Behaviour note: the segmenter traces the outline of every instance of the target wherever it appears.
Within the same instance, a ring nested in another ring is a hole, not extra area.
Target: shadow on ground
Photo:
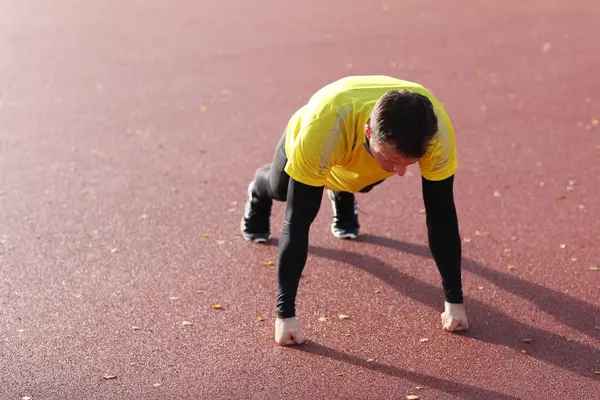
[[[519,351],[526,348],[528,356],[544,361],[586,377],[592,377],[594,368],[600,364],[600,351],[587,345],[575,342],[569,342],[566,338],[518,321],[496,308],[475,299],[465,296],[470,325],[469,331],[460,334],[472,339],[509,347]],[[463,270],[471,272],[484,278],[498,287],[532,302],[564,324],[591,337],[597,337],[593,319],[600,315],[600,309],[590,304],[565,294],[494,270],[472,260],[463,259]],[[422,281],[403,273],[399,269],[372,256],[339,249],[332,249],[316,246],[310,246],[309,253],[315,256],[349,264],[366,272],[385,282],[399,293],[435,309],[439,309],[443,293],[440,287]],[[372,235],[362,235],[360,241],[364,243],[424,257],[432,257],[429,248],[425,246]],[[523,338],[532,338],[532,343],[524,345]],[[325,353],[334,354],[334,350],[326,349]],[[270,243],[277,247],[277,238]],[[337,356],[344,358],[338,352]]]
[[[518,398],[502,393],[435,377],[375,362],[368,362],[360,358],[316,343],[311,341],[307,341],[301,345],[290,347],[294,349],[327,358],[333,359],[394,377],[410,380],[418,385],[424,386],[428,389],[437,389],[455,395],[460,394],[462,399],[469,399],[478,400],[482,399],[499,400],[510,400]]]

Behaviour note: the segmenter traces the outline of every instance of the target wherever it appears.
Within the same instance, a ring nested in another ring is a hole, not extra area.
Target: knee
[[[272,188],[272,199],[277,200],[275,201],[285,202],[287,198],[287,188],[283,189],[284,188]]]

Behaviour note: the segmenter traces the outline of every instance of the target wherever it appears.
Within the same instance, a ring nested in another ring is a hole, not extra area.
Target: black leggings
[[[284,132],[279,141],[276,147],[274,157],[272,162],[261,166],[256,172],[254,179],[255,184],[254,189],[254,193],[260,200],[269,200],[286,201],[289,182],[289,175],[284,171],[287,161],[285,150],[285,143],[286,133]],[[359,191],[361,193],[368,193],[377,185],[383,182],[382,180],[367,186]],[[333,191],[337,195],[352,195],[347,192],[341,192]]]
[[[274,160],[270,163],[263,165],[256,171],[254,179],[254,193],[260,200],[269,200],[286,201],[289,182],[289,176],[284,169],[287,162],[287,158],[285,152],[285,139],[286,135],[285,131],[275,149]]]

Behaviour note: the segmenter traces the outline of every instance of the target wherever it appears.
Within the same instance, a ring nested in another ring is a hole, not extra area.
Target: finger
[[[301,331],[297,331],[293,333],[293,338],[295,342],[295,343],[300,344],[304,342],[304,337]]]
[[[295,343],[291,336],[287,336],[285,337],[279,338],[277,341],[278,344],[282,346],[291,345],[295,344]]]
[[[457,320],[451,319],[446,323],[445,328],[448,331],[452,331],[456,330],[456,329],[459,324],[459,323]]]
[[[465,330],[464,326],[460,323],[458,323],[453,330],[454,331],[461,331]]]

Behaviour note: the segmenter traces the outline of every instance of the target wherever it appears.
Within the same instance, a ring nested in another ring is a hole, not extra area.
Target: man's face
[[[370,150],[372,155],[379,165],[387,172],[394,172],[400,176],[404,176],[409,165],[415,164],[419,160],[416,158],[406,158],[399,152],[384,143],[376,143],[371,140],[371,136],[370,127],[368,123],[365,127],[365,131],[369,140]]]

